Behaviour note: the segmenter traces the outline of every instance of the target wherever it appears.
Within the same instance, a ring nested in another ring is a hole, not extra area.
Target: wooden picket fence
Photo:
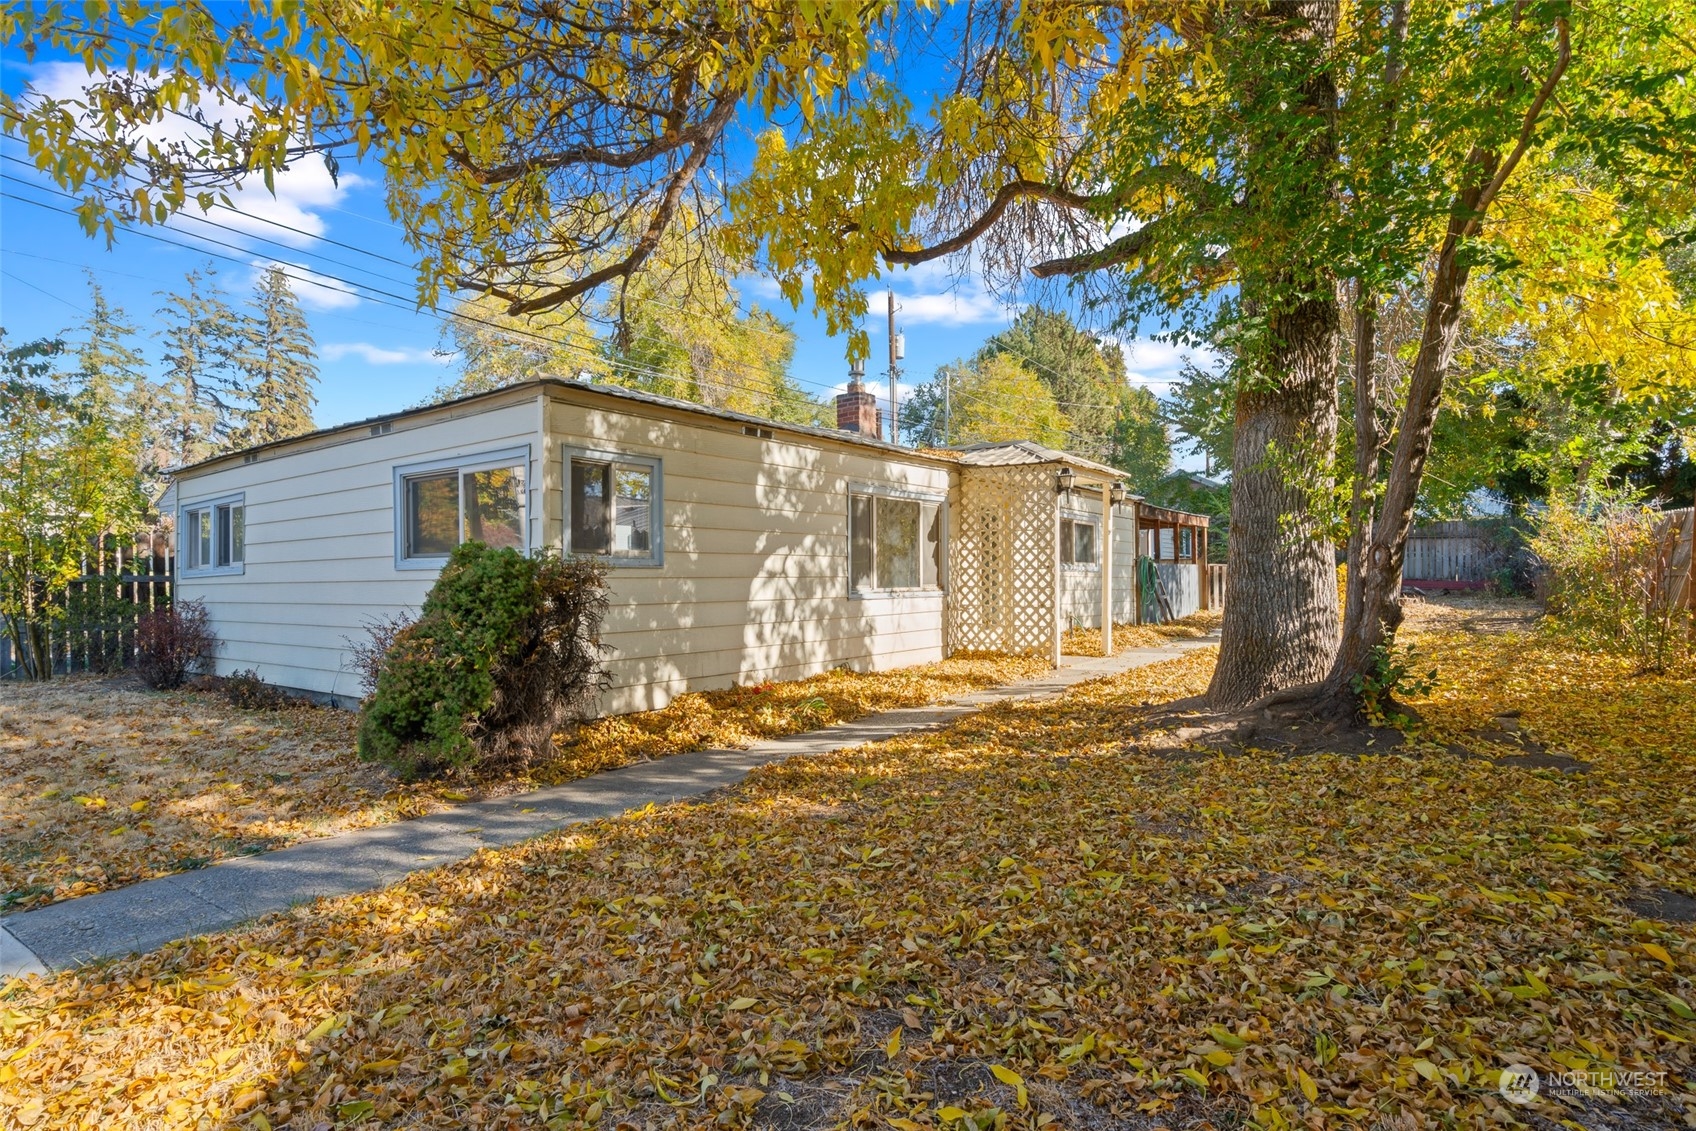
[[[129,666],[135,655],[135,628],[142,615],[171,602],[175,564],[173,539],[164,527],[148,530],[122,546],[111,541],[97,553],[84,557],[82,577],[71,583],[65,606],[71,615],[53,622],[50,633],[50,651],[55,674],[113,670]],[[0,678],[18,678],[22,671],[10,637],[0,629]]]

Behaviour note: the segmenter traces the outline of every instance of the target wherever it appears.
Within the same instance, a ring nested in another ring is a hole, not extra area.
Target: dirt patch
[[[1623,905],[1629,910],[1643,918],[1650,918],[1678,924],[1696,924],[1696,896],[1667,889],[1649,889],[1634,894],[1623,901]]]

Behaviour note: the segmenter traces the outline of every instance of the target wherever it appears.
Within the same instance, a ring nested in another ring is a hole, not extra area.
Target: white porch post
[[[1102,533],[1103,546],[1099,555],[1102,563],[1101,574],[1101,634],[1103,654],[1107,658],[1113,655],[1113,622],[1112,577],[1114,562],[1113,504],[1111,498],[1111,484],[1104,481],[1101,486],[1101,494],[1103,510]]]
[[[1051,538],[1051,563],[1053,611],[1052,650],[1052,665],[1057,670],[1062,664],[1064,623],[1062,592],[1062,573],[1060,557],[1060,541],[1062,516],[1059,497],[1056,496],[1053,513],[1053,534]]]

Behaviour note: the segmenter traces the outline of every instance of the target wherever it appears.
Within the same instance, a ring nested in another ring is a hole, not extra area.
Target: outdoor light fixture
[[[1123,505],[1127,496],[1126,488],[1122,483],[1116,482],[1110,486],[1110,502],[1112,506],[1117,507]]]
[[[1076,477],[1073,471],[1067,467],[1062,467],[1057,476],[1056,485],[1057,494],[1069,494],[1073,489]]]

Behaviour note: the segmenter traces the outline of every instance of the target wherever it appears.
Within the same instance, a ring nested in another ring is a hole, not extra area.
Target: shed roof
[[[978,443],[955,448],[961,463],[968,466],[996,467],[1041,464],[1064,464],[1105,474],[1115,479],[1125,479],[1125,473],[1105,464],[1026,440]]]

